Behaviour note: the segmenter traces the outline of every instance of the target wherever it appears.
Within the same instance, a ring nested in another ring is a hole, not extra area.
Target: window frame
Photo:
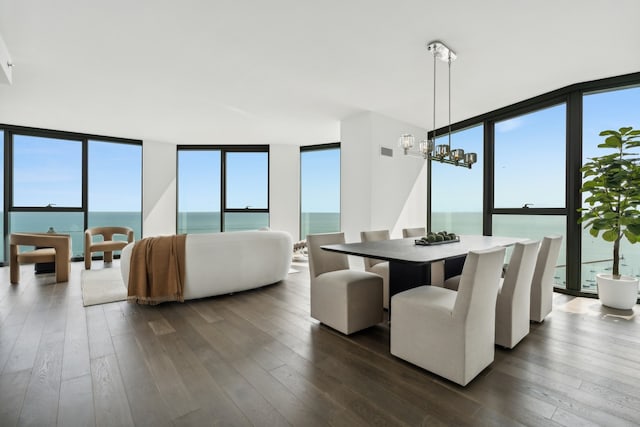
[[[578,209],[582,207],[582,195],[579,190],[582,184],[582,177],[580,170],[582,163],[582,103],[584,95],[599,91],[617,90],[640,85],[640,71],[619,76],[577,83],[476,116],[450,125],[451,131],[456,131],[484,123],[483,206],[483,235],[492,235],[492,218],[494,214],[525,215],[564,215],[566,219],[566,275],[567,289],[554,287],[555,291],[577,296],[593,296],[592,293],[582,291],[581,265],[581,248],[582,244],[581,227],[577,221],[579,217]],[[556,105],[562,103],[566,103],[566,127],[565,208],[528,208],[498,209],[494,208],[494,185],[495,123],[504,120]],[[449,126],[429,131],[428,137],[447,135]],[[431,205],[429,204],[427,214],[428,228],[431,223]],[[430,194],[432,182],[430,174],[427,193]]]
[[[47,129],[18,126],[7,124],[0,124],[0,129],[4,130],[4,185],[3,190],[4,204],[3,217],[4,221],[3,229],[5,252],[5,259],[8,252],[8,238],[10,232],[9,227],[9,217],[11,213],[41,212],[41,213],[64,212],[76,212],[83,213],[83,228],[86,229],[88,224],[88,147],[89,141],[97,141],[118,144],[129,144],[141,147],[140,166],[140,185],[143,186],[143,169],[142,140],[106,136]],[[82,174],[81,197],[81,207],[25,207],[13,205],[13,186],[14,182],[13,159],[13,153],[14,135],[21,135],[54,139],[74,140],[80,142],[82,146],[81,163]],[[140,219],[140,233],[143,233],[142,201],[141,200]],[[0,260],[0,266],[8,265],[8,260]],[[71,261],[78,261],[84,259],[81,257],[73,257]]]
[[[176,148],[176,179],[179,179],[179,151],[220,151],[220,228],[220,232],[225,232],[225,214],[230,213],[265,213],[269,214],[269,224],[270,222],[270,162],[271,164],[270,147],[268,144],[262,145],[196,145],[191,144],[187,145],[178,145]],[[226,203],[226,165],[227,153],[241,153],[243,152],[247,153],[260,152],[267,152],[267,208],[227,208]],[[176,189],[176,222],[175,226],[177,233],[179,222],[179,187],[177,184]]]
[[[328,150],[336,149],[340,150],[340,157],[339,180],[341,183],[342,174],[341,165],[342,161],[341,142],[336,142],[310,145],[300,146],[299,149],[299,160],[300,164],[299,171],[299,217],[298,222],[300,239],[303,235],[302,206],[302,163],[301,161],[303,152],[308,152]],[[341,230],[342,219],[342,215],[341,194],[340,196],[339,219],[340,228]]]

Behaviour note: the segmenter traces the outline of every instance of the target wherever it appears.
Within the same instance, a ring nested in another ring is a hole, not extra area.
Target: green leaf
[[[631,131],[634,128],[632,127],[623,127],[619,129],[620,134],[624,135]]]
[[[608,230],[604,232],[602,236],[604,240],[610,242],[614,242],[619,237],[617,232],[613,230]]]
[[[628,229],[624,231],[624,234],[628,241],[633,244],[637,243],[640,236],[637,235],[631,232]]]
[[[632,224],[628,224],[627,226],[627,229],[629,232],[634,234],[640,236],[640,224],[636,223]]]

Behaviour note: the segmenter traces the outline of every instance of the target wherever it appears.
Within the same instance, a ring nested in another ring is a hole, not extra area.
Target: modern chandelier
[[[465,153],[463,149],[451,149],[451,62],[455,60],[457,56],[450,48],[440,41],[434,41],[427,44],[427,49],[433,54],[433,123],[432,138],[419,142],[418,153],[425,159],[432,160],[452,165],[465,167],[471,169],[472,165],[477,162],[477,153]],[[436,60],[446,61],[448,66],[448,143],[435,145],[436,116]],[[403,134],[399,140],[399,145],[403,150],[405,155],[409,155],[413,154],[412,149],[415,144],[415,137],[410,134]]]

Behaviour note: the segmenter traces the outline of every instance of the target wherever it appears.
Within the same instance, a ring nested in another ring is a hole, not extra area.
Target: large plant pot
[[[596,277],[598,288],[599,299],[603,305],[614,308],[628,310],[633,308],[638,298],[638,279],[630,276],[621,275],[620,279],[614,279],[611,274],[597,274]]]

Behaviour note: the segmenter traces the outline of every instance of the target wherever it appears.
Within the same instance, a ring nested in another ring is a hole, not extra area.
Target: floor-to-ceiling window
[[[9,232],[53,232],[69,234],[72,240],[72,256],[81,256],[83,252],[83,238],[84,228],[82,163],[83,144],[81,139],[68,139],[45,137],[15,133],[12,139],[12,202],[9,214]]]
[[[554,280],[557,287],[565,287],[566,239],[566,104],[563,103],[494,122],[494,159],[492,235],[524,237],[540,241],[546,235],[559,234],[564,236]]]
[[[109,140],[88,140],[88,227],[105,226],[126,226],[134,229],[134,238],[137,240],[141,238],[142,221],[141,217],[142,197],[142,188],[140,184],[142,157],[142,152],[138,144],[115,144]],[[117,239],[126,240],[126,236],[118,235]]]
[[[595,156],[600,156],[612,152],[597,147],[605,138],[598,136],[601,131],[610,129],[617,130],[628,125],[640,130],[640,87],[628,87],[623,89],[586,93],[583,98],[582,163]],[[582,290],[586,292],[597,292],[595,277],[597,273],[612,269],[612,260],[613,244],[605,241],[600,237],[595,238],[583,229],[582,236],[581,261],[582,265]],[[621,252],[620,273],[640,277],[640,245],[632,245],[624,238],[621,243]],[[640,157],[640,149],[635,150]]]
[[[2,206],[2,217],[0,220],[0,230],[2,230],[0,238],[0,264],[5,258],[5,235],[4,231],[5,211],[5,206],[4,197],[0,197],[0,203]],[[3,149],[0,149],[0,164],[4,165],[3,166],[3,170],[5,168],[4,159],[4,131],[0,128],[0,141],[2,144]],[[0,177],[0,189],[4,189],[4,172]]]
[[[269,203],[268,197],[269,153],[265,151],[261,152],[243,151],[225,151],[225,210],[223,222],[225,231],[237,231],[263,228],[269,226],[269,215],[268,211]]]
[[[269,155],[268,146],[178,146],[178,198],[177,233],[203,233],[260,229],[269,225]]]
[[[582,184],[580,168],[586,159],[598,154],[597,144],[601,142],[599,131],[629,126],[640,129],[640,72],[621,76],[576,84],[450,125],[454,132],[478,125],[484,125],[483,234],[519,236],[539,239],[548,234],[561,234],[564,238],[554,279],[556,289],[574,294],[592,293],[596,291],[594,279],[595,273],[610,267],[612,245],[590,236],[577,222],[583,197],[579,190]],[[434,168],[429,184],[432,201],[428,214],[433,227],[451,228],[441,217],[456,217],[452,206],[444,215],[437,210],[444,195],[437,196],[442,187],[449,188],[452,194],[460,191],[458,183],[442,175]],[[621,267],[625,274],[640,275],[639,245],[631,245],[625,242],[622,248],[623,259]],[[469,151],[463,143],[452,144]],[[446,134],[446,128],[436,130],[438,134]]]
[[[483,125],[478,125],[473,127],[453,132],[451,136],[451,147],[463,147],[466,152],[475,152],[478,157],[477,163],[470,169],[450,165],[434,161],[430,163],[431,169],[430,173],[431,179],[436,184],[431,187],[430,194],[431,220],[430,231],[446,231],[458,234],[482,234],[483,226],[483,165],[484,161],[483,152]],[[447,136],[436,137],[436,144],[448,144]]]
[[[125,140],[114,138],[105,139],[82,134],[2,125],[2,130],[6,141],[3,152],[5,169],[2,186],[4,191],[3,228],[5,236],[15,232],[52,232],[70,234],[72,241],[72,258],[83,257],[84,229],[98,225],[117,225],[130,226],[135,230],[136,238],[141,237],[142,147],[140,141]],[[6,241],[1,261],[6,262]]]
[[[189,233],[204,233],[219,232],[221,228],[220,210],[221,204],[221,150],[197,150],[178,150],[178,205],[177,230],[178,234]]]
[[[340,145],[338,143],[301,147],[300,158],[300,228],[301,239],[305,239],[307,234],[333,232],[340,231]]]

